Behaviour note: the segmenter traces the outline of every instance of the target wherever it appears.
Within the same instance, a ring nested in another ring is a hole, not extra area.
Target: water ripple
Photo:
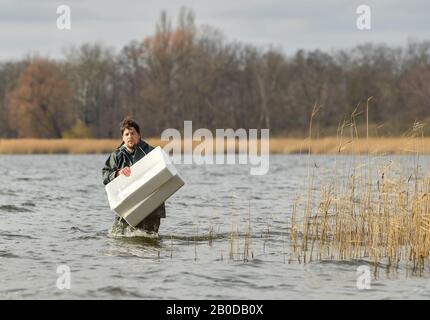
[[[98,292],[103,292],[109,294],[109,296],[119,297],[130,298],[130,297],[137,298],[142,298],[144,297],[134,291],[128,290],[120,287],[114,286],[106,286],[108,287],[103,287],[98,289]],[[94,291],[89,291],[89,293],[94,293]]]
[[[7,251],[0,251],[0,257],[3,258],[20,258],[20,256],[19,256]]]
[[[1,205],[0,207],[0,211],[11,212],[32,212],[32,210],[26,208],[20,207],[13,205]]]
[[[27,235],[17,234],[10,233],[6,233],[2,232],[1,234],[0,232],[0,237],[14,238],[18,238],[33,239],[38,239],[38,238]]]

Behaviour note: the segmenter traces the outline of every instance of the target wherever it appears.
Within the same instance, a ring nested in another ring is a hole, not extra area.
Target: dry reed
[[[351,153],[352,150],[356,154],[410,154],[412,149],[409,137],[385,138],[356,138],[352,139],[348,138],[330,137],[325,138],[314,139],[284,138],[271,138],[269,148],[270,154],[306,154],[310,151],[311,154],[336,154]],[[98,139],[0,139],[0,154],[99,154],[110,153],[120,144],[120,140]],[[422,138],[422,148],[421,153],[426,154],[430,154],[430,138]],[[154,146],[165,146],[168,142],[154,138],[150,138],[145,141]],[[193,141],[193,149],[201,142],[197,141]],[[239,150],[239,144],[236,140],[236,144],[235,151]],[[258,152],[260,152],[260,142],[258,139]],[[182,142],[180,147],[182,152],[184,150]],[[225,142],[224,153],[227,149],[227,145]],[[213,152],[216,153],[215,146]]]
[[[401,139],[393,140],[390,147],[380,145],[379,150],[372,147],[373,140],[368,136],[357,143],[358,136],[353,112],[350,120],[340,125],[337,139],[339,152],[351,155],[352,163],[351,168],[343,168],[340,177],[336,159],[330,180],[318,179],[308,163],[308,177],[304,194],[295,201],[292,212],[290,239],[291,257],[305,263],[314,260],[332,259],[337,260],[366,259],[374,266],[374,276],[378,274],[379,266],[383,265],[388,268],[404,266],[419,274],[423,273],[430,260],[430,174],[421,172],[420,154],[428,153],[428,141],[423,136],[423,126],[417,122],[411,130]],[[387,158],[378,158],[376,152],[386,153],[395,150],[411,155],[409,161],[413,160],[414,165],[413,169]],[[363,163],[358,163],[355,154],[365,154],[369,157]],[[312,133],[310,128],[308,152],[312,153]],[[349,149],[344,148],[345,140],[350,145]]]

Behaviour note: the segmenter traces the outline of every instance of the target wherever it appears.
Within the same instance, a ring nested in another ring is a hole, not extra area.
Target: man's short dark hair
[[[134,128],[139,135],[140,135],[140,129],[138,124],[132,118],[128,117],[127,117],[123,119],[120,124],[121,136],[125,130],[125,129],[129,129]]]

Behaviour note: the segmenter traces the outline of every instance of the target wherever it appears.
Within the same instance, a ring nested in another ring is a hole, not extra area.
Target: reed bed
[[[272,154],[307,154],[310,149],[310,154],[339,154],[344,153],[365,154],[409,154],[413,148],[410,145],[410,138],[406,137],[388,138],[357,138],[353,139],[334,137],[328,137],[326,138],[313,139],[285,138],[270,138],[269,151]],[[0,139],[0,154],[102,154],[111,152],[122,142],[118,139],[14,139]],[[430,138],[423,138],[421,142],[421,154],[430,154]],[[144,139],[150,144],[154,146],[165,146],[168,142],[162,141],[158,138]],[[239,142],[235,141],[235,151],[239,152]],[[201,142],[197,141],[192,142],[193,149]],[[260,141],[258,140],[257,152],[261,152]],[[184,153],[184,143],[181,141],[180,149]],[[224,153],[228,150],[226,142],[224,145]],[[219,153],[214,146],[213,153]]]
[[[338,138],[338,150],[350,155],[350,163],[345,167],[339,168],[337,158],[332,163],[331,174],[321,177],[321,170],[317,174],[314,167],[308,163],[308,172],[303,193],[299,194],[294,202],[290,226],[290,239],[291,257],[302,263],[318,260],[344,260],[365,259],[374,267],[374,276],[377,277],[381,265],[388,269],[403,267],[420,275],[429,267],[430,257],[430,172],[421,159],[421,155],[427,152],[426,140],[423,136],[423,127],[419,122],[405,135],[404,140],[397,140],[396,150],[406,151],[409,156],[402,161],[378,156],[387,152],[387,148],[382,148],[379,153],[371,153],[372,139],[365,137],[363,146],[356,143],[357,137],[356,125],[352,116],[351,121],[340,126]],[[344,141],[350,141],[351,148],[347,150],[343,149]],[[354,157],[357,153],[366,151],[367,157]],[[309,134],[309,142],[312,137],[312,116]],[[312,152],[310,142],[308,154]]]
[[[430,176],[412,181],[409,176],[391,175],[387,172],[380,172],[376,187],[362,184],[356,173],[350,177],[346,188],[338,190],[332,185],[322,186],[315,202],[316,206],[303,206],[302,212],[294,211],[292,220],[290,238],[292,251],[299,262],[305,262],[324,259],[345,260],[367,258],[376,268],[381,263],[389,267],[399,267],[400,263],[404,262],[415,272],[422,273],[430,260]]]

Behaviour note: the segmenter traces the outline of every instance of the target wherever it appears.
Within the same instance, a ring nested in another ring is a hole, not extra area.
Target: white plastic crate
[[[137,162],[131,166],[131,175],[127,177],[123,175],[118,176],[105,187],[111,209],[128,222],[131,226],[135,226],[147,217],[152,212],[184,185],[184,181],[175,168],[162,148],[158,146]]]

